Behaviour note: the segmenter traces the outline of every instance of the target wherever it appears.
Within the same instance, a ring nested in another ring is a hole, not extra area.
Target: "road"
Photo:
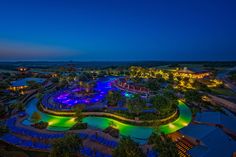
[[[223,81],[224,81],[226,87],[230,88],[232,91],[236,92],[236,86],[230,82],[227,78],[227,75],[232,71],[236,71],[236,65],[235,67],[227,69],[217,74],[217,79],[219,79]]]

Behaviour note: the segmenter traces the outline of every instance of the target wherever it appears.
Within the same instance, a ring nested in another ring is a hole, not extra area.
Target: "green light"
[[[149,127],[130,125],[131,124],[125,124],[113,119],[104,117],[85,117],[82,121],[88,123],[89,127],[97,128],[102,130],[106,128],[112,123],[118,129],[119,129],[121,135],[134,137],[136,138],[147,139],[151,134],[153,130],[153,128]],[[76,123],[75,118],[71,117],[61,116],[57,116],[51,115],[38,111],[37,106],[36,108],[37,101],[34,100],[32,104],[28,105],[26,111],[29,115],[31,115],[32,111],[37,111],[41,114],[43,122],[44,121],[50,122],[49,123],[48,130],[61,131],[69,130],[72,126]],[[160,131],[166,134],[172,133],[186,126],[190,123],[192,118],[192,114],[188,106],[181,102],[180,101],[178,106],[180,114],[178,118],[174,121],[164,125],[161,125],[159,128]],[[23,121],[24,124],[28,125],[31,123],[27,120]]]
[[[138,126],[126,124],[120,122],[116,120],[110,119],[112,118],[98,117],[87,117],[83,119],[83,123],[84,122],[88,123],[89,126],[96,128],[102,129],[102,130],[106,128],[112,123],[119,129],[121,135],[128,136],[145,139],[149,137],[153,130],[151,127]],[[174,132],[186,126],[191,122],[192,114],[189,108],[184,103],[180,102],[179,101],[179,105],[178,105],[180,113],[178,118],[174,121],[164,125],[161,125],[159,128],[160,132],[162,132],[165,134],[173,133]]]
[[[132,98],[133,96],[133,94],[126,92],[125,93],[125,97]]]

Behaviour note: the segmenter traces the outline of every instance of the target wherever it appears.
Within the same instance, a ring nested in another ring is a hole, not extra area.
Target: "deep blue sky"
[[[76,60],[80,61],[93,60],[106,60],[110,61],[119,60],[236,60],[236,0],[141,0],[93,0],[77,0],[73,1],[67,0],[62,1],[58,0],[0,0],[0,60]]]

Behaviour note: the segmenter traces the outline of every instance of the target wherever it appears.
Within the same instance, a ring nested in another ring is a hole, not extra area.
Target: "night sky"
[[[0,61],[31,60],[40,60],[57,61],[62,60],[85,61],[117,61],[140,60],[183,61],[232,60],[236,60],[236,0],[141,0],[93,0],[77,0],[73,1],[67,0],[62,1],[58,0],[0,0]]]

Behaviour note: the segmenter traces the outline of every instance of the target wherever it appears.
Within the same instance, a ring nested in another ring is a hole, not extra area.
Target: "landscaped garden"
[[[22,124],[29,125],[33,123],[30,118],[33,112],[39,112],[42,122],[48,122],[47,129],[56,131],[67,130],[74,126],[77,122],[75,115],[75,111],[76,107],[82,107],[82,121],[88,124],[89,127],[96,128],[103,130],[113,124],[113,127],[117,128],[122,136],[130,136],[137,139],[147,140],[153,129],[159,123],[161,132],[166,133],[174,132],[182,127],[186,126],[191,120],[191,113],[187,106],[175,98],[172,99],[168,99],[162,95],[153,96],[148,104],[147,98],[139,95],[133,92],[132,94],[121,90],[112,84],[117,78],[108,77],[97,81],[98,82],[93,89],[88,90],[88,92],[79,85],[72,89],[65,89],[44,95],[41,102],[39,102],[35,99],[29,101],[25,112],[30,116],[23,121]],[[110,98],[114,94],[117,99]]]
[[[189,125],[196,113],[202,110],[213,109],[223,112],[220,107],[210,105],[204,92],[209,92],[217,88],[223,88],[221,83],[209,77],[205,79],[208,73],[198,74],[182,71],[178,75],[176,71],[159,70],[136,67],[131,67],[129,75],[125,76],[93,76],[88,73],[81,73],[78,78],[74,73],[64,76],[58,73],[55,78],[51,78],[41,85],[34,82],[26,82],[26,88],[22,89],[27,95],[21,94],[22,101],[16,101],[11,107],[13,111],[1,126],[3,131],[1,140],[27,150],[49,152],[51,156],[58,156],[58,154],[68,155],[68,152],[76,154],[78,152],[85,156],[115,156],[128,148],[121,145],[132,144],[130,148],[134,149],[136,153],[142,156],[144,151],[146,156],[152,156],[158,152],[164,154],[168,152],[160,149],[169,146],[171,153],[174,149],[173,156],[176,155],[176,149],[169,137],[175,136],[176,132]],[[138,146],[149,147],[153,145],[152,150],[140,150]],[[94,143],[100,149],[91,148]],[[71,146],[67,146],[68,141],[71,141]],[[208,86],[209,82],[216,83]],[[6,112],[3,107],[1,112]],[[66,148],[61,152],[59,149]],[[77,147],[75,143],[79,144]]]

